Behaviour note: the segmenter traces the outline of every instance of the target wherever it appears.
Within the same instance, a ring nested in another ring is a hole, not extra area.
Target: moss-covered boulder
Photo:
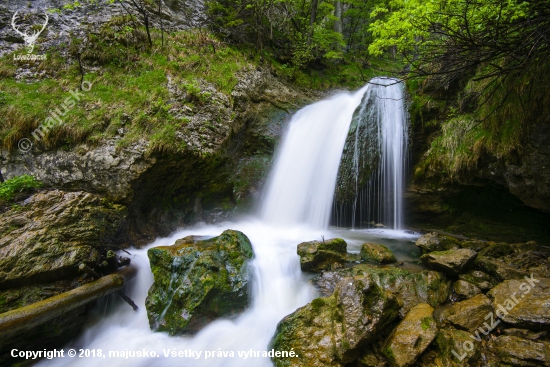
[[[429,304],[421,303],[412,308],[407,315],[392,332],[384,344],[382,351],[391,366],[403,367],[412,365],[420,354],[427,348],[436,337],[438,330],[437,324],[433,317],[434,310]]]
[[[481,271],[477,270],[470,270],[465,273],[459,275],[459,279],[465,281],[474,285],[483,291],[487,291],[487,290],[491,289],[500,282],[489,275]]]
[[[369,275],[362,277],[345,277],[337,284],[333,295],[327,298],[318,298],[284,318],[278,325],[269,349],[273,348],[280,351],[287,351],[294,350],[298,356],[293,358],[273,358],[275,366],[312,367],[330,366],[337,367],[343,366],[357,359],[360,355],[362,348],[375,339],[382,330],[397,317],[400,303],[392,294],[376,284]]]
[[[453,249],[451,250],[430,252],[421,256],[421,260],[424,265],[430,268],[455,276],[467,270],[473,263],[478,253],[470,249]]]
[[[446,327],[440,329],[436,338],[437,352],[434,365],[436,366],[455,367],[466,367],[479,366],[479,362],[481,358],[481,344],[472,339],[471,333],[463,330],[455,329],[451,327]]]
[[[201,240],[191,236],[178,240],[174,245],[155,247],[148,250],[151,269],[154,276],[154,282],[149,291],[146,303],[147,312],[151,329],[159,331],[168,331],[171,335],[196,332],[215,318],[231,315],[241,311],[248,305],[249,299],[247,290],[250,277],[248,273],[248,262],[253,256],[252,246],[248,238],[240,231],[226,230],[220,236],[205,240]]]
[[[361,252],[360,253],[362,260],[374,262],[382,264],[392,263],[397,261],[395,256],[392,251],[385,246],[380,244],[368,243],[364,243],[361,248]]]
[[[434,307],[438,306],[446,301],[449,295],[450,289],[450,282],[446,276],[438,272],[426,270],[418,273],[413,273],[401,268],[387,266],[385,267],[378,267],[366,264],[360,264],[353,267],[330,272],[324,272],[311,280],[312,284],[319,290],[322,295],[327,296],[332,294],[337,284],[345,277],[368,277],[381,287],[389,291],[404,303],[399,316],[404,317],[412,307],[420,303],[427,303]]]
[[[488,314],[493,313],[493,308],[490,299],[486,296],[482,294],[478,294],[470,299],[456,303],[442,312],[439,317],[442,325],[450,324],[457,328],[473,331],[483,326],[484,323]]]
[[[304,242],[299,244],[297,247],[297,252],[300,257],[300,266],[303,271],[312,272],[319,272],[332,269],[335,264],[344,264],[347,260],[347,244],[343,239],[337,238],[327,240]]]
[[[120,226],[127,214],[124,206],[111,203],[93,194],[82,192],[69,192],[55,190],[38,193],[30,197],[20,206],[16,206],[0,215],[0,289],[34,286],[42,283],[74,279],[79,275],[78,265],[85,263],[99,271],[99,267],[104,260],[107,250],[106,245],[113,243]],[[41,296],[32,300],[40,300]],[[68,290],[62,286],[62,291]]]
[[[418,238],[415,244],[421,249],[423,253],[428,253],[434,251],[441,251],[448,250],[454,248],[460,248],[460,241],[452,237],[441,235],[437,233],[433,232],[432,233],[428,233]]]
[[[496,315],[505,322],[516,327],[522,327],[538,329],[550,329],[550,279],[546,278],[539,278],[535,276],[531,276],[520,280],[506,280],[487,293],[492,300]]]
[[[453,283],[453,290],[458,299],[468,299],[473,297],[481,293],[482,293],[480,289],[474,285],[466,281],[460,279]]]

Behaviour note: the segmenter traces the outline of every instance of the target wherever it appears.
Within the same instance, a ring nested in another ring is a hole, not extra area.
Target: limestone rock
[[[476,295],[482,293],[480,289],[474,285],[466,281],[462,280],[457,280],[453,285],[453,289],[456,295],[462,299],[467,299],[471,298]]]
[[[494,343],[497,355],[501,362],[515,366],[550,366],[550,343],[545,341],[535,341],[523,339],[516,336],[499,336]]]
[[[458,328],[473,331],[483,326],[483,323],[487,320],[486,317],[488,314],[493,312],[493,308],[490,299],[486,296],[482,294],[478,294],[472,298],[464,301],[455,303],[454,305],[446,309],[441,313],[440,318],[443,324],[449,323]]]
[[[477,270],[471,270],[467,272],[459,275],[459,279],[465,281],[474,285],[483,291],[491,289],[499,283],[498,281],[489,275],[481,271]]]
[[[311,367],[332,366],[342,367],[358,358],[362,348],[377,337],[379,332],[397,317],[400,303],[395,297],[376,284],[370,276],[360,277],[344,277],[337,285],[332,296],[325,298],[318,298],[284,318],[278,325],[269,349],[290,351],[292,349],[298,354],[298,358],[273,358],[275,366]]]
[[[81,192],[68,192],[53,190],[38,193],[30,197],[20,206],[0,214],[0,289],[35,285],[39,283],[52,282],[74,278],[79,274],[78,267],[82,262],[94,268],[98,267],[103,260],[106,245],[113,242],[119,228],[127,213],[124,206],[112,204],[93,194]]]
[[[397,261],[395,256],[392,251],[385,246],[380,244],[368,243],[364,243],[361,248],[361,257],[363,260],[376,262],[381,264],[392,263]]]
[[[321,241],[313,241],[300,243],[297,248],[297,252],[300,257],[300,263],[302,271],[315,272],[319,272],[323,270],[328,270],[332,268],[333,264],[338,263],[342,264],[346,262],[347,254],[347,243],[342,239],[337,238]]]
[[[421,303],[412,308],[404,319],[393,331],[386,341],[382,351],[392,366],[404,367],[412,365],[420,354],[428,347],[437,335],[438,328],[433,316],[434,309],[429,305],[425,303]]]
[[[364,277],[368,276],[381,287],[389,291],[404,303],[400,312],[400,316],[404,317],[412,307],[420,303],[427,303],[434,307],[438,306],[447,300],[450,290],[450,281],[443,274],[433,271],[424,271],[417,273],[412,273],[404,269],[393,267],[376,267],[366,264],[362,264],[346,269],[341,269],[337,271],[325,272],[311,280],[313,284],[323,296],[328,296],[332,294],[336,285],[344,278],[349,276],[356,277]]]
[[[438,270],[450,275],[457,275],[468,269],[468,268],[474,261],[477,254],[476,252],[470,249],[452,249],[454,250],[439,251],[435,251],[421,256],[421,260],[424,265],[433,269]]]
[[[172,246],[162,246],[149,249],[148,254],[155,281],[149,290],[146,305],[150,325],[153,330],[168,331],[171,335],[195,332],[217,317],[229,315],[242,311],[248,304],[248,283],[250,279],[248,272],[248,262],[254,255],[249,239],[241,232],[226,229],[220,236],[206,240],[201,240],[191,236],[179,240]]]
[[[550,290],[550,279],[546,278],[538,278],[535,276],[520,280],[506,280],[488,292],[488,296],[492,299],[496,315],[502,318],[505,322],[518,327],[522,327],[540,329],[545,329],[550,327]]]
[[[432,233],[428,233],[418,238],[415,244],[420,248],[426,253],[434,251],[440,251],[449,250],[453,248],[458,248],[461,246],[459,244],[460,242],[454,238],[446,236],[440,235],[434,232]]]

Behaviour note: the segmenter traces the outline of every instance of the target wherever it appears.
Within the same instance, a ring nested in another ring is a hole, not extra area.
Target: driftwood
[[[129,266],[119,270],[115,273],[111,274],[72,290],[44,300],[0,314],[0,344],[12,336],[32,329],[55,318],[62,316],[72,310],[82,306],[100,297],[119,291],[124,285],[128,281],[134,277],[137,271],[134,267]]]
[[[84,263],[79,266],[79,270],[83,271],[95,279],[100,279],[101,277],[99,274],[85,264]],[[132,299],[125,294],[120,290],[116,292],[122,299],[132,307],[134,311],[138,311],[138,307]]]

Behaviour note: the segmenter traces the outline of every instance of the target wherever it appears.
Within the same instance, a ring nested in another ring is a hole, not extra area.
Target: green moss
[[[21,176],[13,177],[0,184],[0,204],[12,201],[18,195],[24,193],[28,193],[42,186],[42,183],[37,180],[31,175],[23,175]]]
[[[431,324],[435,323],[435,320],[431,317],[423,317],[421,321],[421,326],[423,330],[427,330],[430,328]]]

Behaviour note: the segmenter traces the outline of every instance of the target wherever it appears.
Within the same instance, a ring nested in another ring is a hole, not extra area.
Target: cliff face
[[[429,100],[425,99],[412,108],[412,174],[407,192],[409,225],[419,228],[438,228],[475,237],[506,241],[536,240],[542,243],[550,243],[550,214],[550,118],[544,114],[544,107],[539,106],[524,115],[516,127],[510,128],[511,134],[516,134],[514,144],[499,150],[507,136],[503,134],[509,123],[505,122],[497,134],[482,124],[473,122],[472,114],[465,108],[459,108],[465,99],[466,81],[446,90],[432,94]],[[426,96],[417,93],[417,102]]]

